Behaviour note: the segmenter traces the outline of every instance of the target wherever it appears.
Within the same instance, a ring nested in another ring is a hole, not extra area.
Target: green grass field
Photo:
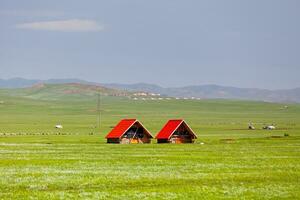
[[[283,104],[226,100],[203,100],[199,101],[185,100],[135,101],[118,97],[101,97],[101,126],[97,128],[96,96],[53,99],[26,98],[10,96],[3,90],[0,95],[0,199],[225,199],[300,199],[300,104],[292,104],[286,109]],[[104,136],[121,118],[138,118],[154,136],[169,118],[184,118],[199,136],[196,144],[154,144],[132,145],[105,144]],[[274,123],[278,129],[273,131],[261,130],[262,125]],[[253,131],[247,130],[247,122],[253,122],[257,129]],[[54,125],[60,123],[65,127],[61,130],[54,129]]]

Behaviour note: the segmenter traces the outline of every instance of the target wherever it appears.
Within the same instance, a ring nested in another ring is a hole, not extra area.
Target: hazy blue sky
[[[175,86],[205,84],[210,83],[242,87],[277,88],[291,88],[300,86],[300,0],[294,0],[142,0],[42,0],[0,0],[0,78],[20,77],[45,79],[52,78],[79,78],[92,81],[111,83],[131,83],[142,82],[153,83],[165,86]]]

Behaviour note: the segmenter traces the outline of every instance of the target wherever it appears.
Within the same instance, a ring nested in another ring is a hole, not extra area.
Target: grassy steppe
[[[102,97],[101,102],[101,128],[96,127],[96,97],[63,98],[56,100],[22,98],[9,96],[5,92],[0,93],[0,128],[0,199],[145,199],[300,199],[300,105],[294,104],[285,109],[283,104],[259,102],[212,100],[193,101],[187,100],[137,101],[114,97]],[[172,145],[168,144],[130,145],[113,145],[105,144],[104,135],[122,118],[138,118],[155,135],[168,118],[184,118],[200,137],[195,144]],[[258,129],[265,124],[274,123],[279,129],[272,131],[260,130],[250,131],[246,129],[249,121],[253,122]],[[56,123],[61,123],[65,129],[59,130],[53,129]]]

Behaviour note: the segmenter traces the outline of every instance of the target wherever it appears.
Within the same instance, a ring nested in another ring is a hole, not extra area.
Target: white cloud
[[[86,20],[72,19],[70,20],[65,20],[47,21],[33,22],[29,23],[17,24],[16,27],[20,29],[40,30],[49,31],[53,31],[72,32],[85,32],[96,31],[100,31],[104,30],[104,26],[100,25],[95,21],[91,20]]]

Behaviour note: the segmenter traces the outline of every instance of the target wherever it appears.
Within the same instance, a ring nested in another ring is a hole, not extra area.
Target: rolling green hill
[[[113,89],[100,86],[92,85],[77,83],[53,84],[46,84],[40,83],[42,84],[37,84],[31,87],[24,88],[10,89],[0,89],[0,93],[10,96],[15,96],[36,99],[50,100],[77,99],[86,98],[94,96],[98,93],[105,96],[127,96],[132,94],[123,90]]]
[[[97,96],[98,92],[102,93],[100,102],[101,118],[101,124],[100,131],[107,132],[120,118],[137,118],[145,122],[150,124],[150,129],[156,132],[168,118],[183,118],[192,124],[196,131],[203,132],[214,130],[227,132],[233,127],[236,129],[246,129],[249,122],[254,123],[259,128],[267,124],[275,124],[282,128],[289,130],[293,130],[293,126],[298,126],[299,122],[300,110],[299,104],[289,104],[287,108],[285,104],[229,100],[177,100],[173,99],[169,100],[153,101],[149,100],[143,101],[135,101],[129,98],[130,93],[122,91],[109,89],[101,87],[79,84],[56,84],[52,85],[38,85],[34,87],[19,89],[0,89],[0,95],[1,121],[4,126],[0,127],[2,132],[15,132],[19,131],[24,132],[23,125],[27,132],[35,132],[56,131],[52,128],[57,122],[66,125],[63,132],[88,134],[92,131],[95,133],[99,131],[91,128],[95,126],[98,113],[97,110]]]

